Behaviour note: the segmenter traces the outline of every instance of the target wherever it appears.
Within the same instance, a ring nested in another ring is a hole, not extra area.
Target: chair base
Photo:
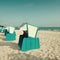
[[[16,33],[14,32],[13,34],[7,33],[6,36],[6,41],[12,41],[16,40]]]
[[[24,38],[22,44],[21,51],[26,51],[36,49],[40,48],[39,38],[35,38],[29,37],[28,38]]]

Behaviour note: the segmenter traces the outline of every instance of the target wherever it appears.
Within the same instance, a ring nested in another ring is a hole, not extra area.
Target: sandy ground
[[[40,31],[38,32],[38,36],[40,40],[40,48],[35,50],[32,50],[25,52],[20,51],[18,45],[18,41],[20,33],[20,31],[16,31],[17,37],[16,35],[16,40],[14,41],[9,42],[5,41],[5,37],[3,33],[0,33],[0,60],[60,60],[60,32],[52,31]]]

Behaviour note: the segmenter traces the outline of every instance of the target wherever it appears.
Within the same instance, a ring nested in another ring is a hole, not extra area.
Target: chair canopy
[[[27,29],[27,24],[23,24],[25,25],[21,26],[20,30],[22,30],[26,31]]]
[[[6,28],[8,32],[12,34],[14,33],[15,29],[14,27],[9,26],[5,28],[5,30]]]
[[[35,39],[37,32],[37,30],[38,28],[32,25],[28,25],[28,36],[30,37],[34,37]]]
[[[21,26],[20,30],[25,30],[26,31],[27,29],[28,33],[28,37],[32,37],[35,38],[37,34],[38,29],[39,28],[30,24],[25,23],[23,26]]]

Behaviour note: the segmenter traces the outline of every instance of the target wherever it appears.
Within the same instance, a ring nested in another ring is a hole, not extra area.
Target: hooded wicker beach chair
[[[21,28],[19,29],[23,31],[23,35],[20,35],[18,45],[21,51],[26,51],[36,49],[40,48],[39,38],[37,36],[38,31],[38,27],[32,25],[25,23],[27,24],[23,24]]]
[[[6,41],[12,41],[16,40],[16,35],[15,28],[13,27],[7,27],[5,30]]]

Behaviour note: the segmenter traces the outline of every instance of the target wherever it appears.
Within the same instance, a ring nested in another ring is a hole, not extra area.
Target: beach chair
[[[22,35],[20,35],[18,45],[19,46],[21,51],[26,51],[36,49],[40,48],[39,38],[37,37],[38,27],[28,24],[26,24],[19,30],[23,30],[24,32],[24,34]]]
[[[6,41],[12,41],[16,40],[16,33],[13,27],[9,27],[7,31],[7,28],[5,31]]]
[[[0,28],[0,32],[3,32],[3,28],[1,26]]]
[[[0,29],[0,32],[2,32],[2,29]]]

